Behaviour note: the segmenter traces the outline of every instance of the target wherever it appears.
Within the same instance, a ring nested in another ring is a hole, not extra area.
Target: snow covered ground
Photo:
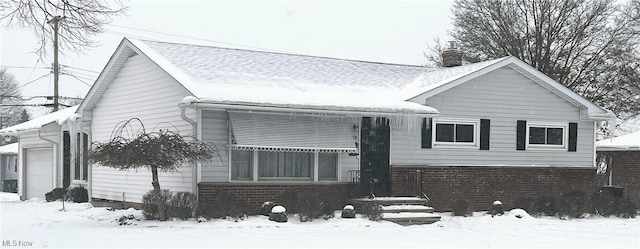
[[[477,212],[472,218],[454,217],[447,213],[441,213],[442,221],[433,224],[403,227],[389,222],[373,222],[363,218],[347,219],[337,218],[301,223],[294,217],[289,218],[289,223],[274,223],[261,216],[256,216],[237,222],[226,220],[215,220],[199,223],[194,220],[161,222],[155,221],[133,220],[131,225],[119,226],[117,220],[122,215],[133,215],[138,218],[142,217],[141,211],[131,209],[125,210],[109,211],[105,208],[94,208],[89,204],[66,204],[67,211],[60,212],[61,202],[47,203],[41,200],[19,201],[16,194],[0,193],[1,230],[3,248],[16,247],[85,248],[297,248],[588,248],[640,248],[640,218],[630,219],[593,217],[584,219],[562,220],[550,217],[536,218],[530,217],[521,210],[514,210],[500,217],[493,217]],[[516,218],[516,214],[522,214],[524,218]]]

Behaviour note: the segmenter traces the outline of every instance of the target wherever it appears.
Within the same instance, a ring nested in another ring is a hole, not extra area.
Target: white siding
[[[426,104],[440,110],[442,118],[483,119],[491,119],[490,140],[490,150],[486,151],[475,148],[443,148],[421,149],[421,129],[392,129],[391,140],[391,165],[507,165],[516,166],[520,165],[553,166],[576,166],[589,167],[593,165],[593,135],[594,123],[590,121],[581,121],[579,108],[554,94],[545,88],[507,67],[503,67],[473,80],[441,93],[426,100]],[[578,122],[577,152],[567,152],[567,150],[536,150],[516,151],[516,124],[517,120],[548,122]]]
[[[218,152],[211,162],[203,163],[202,166],[202,182],[228,182],[229,178],[229,155],[228,150],[229,136],[229,132],[227,124],[227,113],[220,111],[210,111],[202,110],[202,141],[205,142],[214,144],[218,150]]]
[[[116,76],[91,112],[91,121],[92,141],[104,142],[109,140],[115,127],[121,122],[134,118],[138,118],[143,122],[147,132],[160,129],[167,129],[176,130],[183,135],[192,135],[192,126],[181,118],[178,104],[185,96],[192,95],[172,78],[144,56],[132,56],[126,62],[122,69]],[[122,171],[96,165],[92,165],[92,197],[115,200],[122,200],[130,202],[140,202],[142,195],[152,189],[150,171],[145,169]],[[184,191],[191,192],[192,170],[190,166],[183,166],[177,172],[160,174],[160,187],[176,191]],[[132,129],[121,135],[128,136],[132,132],[138,131],[139,127],[134,121]],[[190,118],[195,120],[195,111],[189,108],[187,113]]]

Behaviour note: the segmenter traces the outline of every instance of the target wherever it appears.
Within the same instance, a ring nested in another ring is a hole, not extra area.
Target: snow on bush
[[[271,211],[271,213],[282,213],[286,212],[286,211],[285,207],[281,206],[274,206]]]
[[[517,209],[513,209],[509,212],[509,216],[512,216],[518,218],[529,218],[531,217],[526,211],[522,209],[516,208]]]
[[[356,216],[355,210],[353,206],[351,205],[346,205],[343,209],[342,214],[341,212],[341,217],[344,218],[355,218]]]
[[[287,222],[288,218],[287,216],[286,209],[282,206],[275,206],[271,211],[270,215],[269,216],[269,220],[277,222]]]

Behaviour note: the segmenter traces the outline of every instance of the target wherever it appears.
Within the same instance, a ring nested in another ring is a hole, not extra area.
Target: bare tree
[[[0,69],[0,129],[14,125],[15,125],[21,122],[21,116],[24,110],[25,112],[24,105],[24,100],[23,100],[16,80],[13,75],[7,72],[6,69]]]
[[[450,34],[461,46],[465,54],[465,60],[474,62],[512,55],[524,61],[593,102],[613,111],[621,118],[626,119],[640,115],[640,63],[640,0],[634,0],[620,4],[611,0],[457,0],[452,8],[454,29]]]
[[[4,0],[0,5],[0,20],[4,22],[3,24],[9,27],[26,28],[31,29],[39,40],[39,48],[35,51],[40,57],[44,57],[48,43],[52,40],[53,33],[52,28],[48,23],[55,18],[62,18],[59,23],[60,36],[60,45],[63,50],[79,52],[85,47],[96,45],[92,39],[95,35],[101,33],[103,29],[103,25],[111,22],[111,16],[124,14],[126,8],[120,1],[116,0],[111,1],[93,0]]]

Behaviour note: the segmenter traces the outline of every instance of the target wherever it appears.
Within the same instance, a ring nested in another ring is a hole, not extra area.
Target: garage
[[[53,186],[53,165],[52,167],[53,161],[52,151],[51,147],[46,149],[30,149],[26,150],[26,195],[27,199],[35,197],[40,199],[44,199],[46,193],[52,190]]]

